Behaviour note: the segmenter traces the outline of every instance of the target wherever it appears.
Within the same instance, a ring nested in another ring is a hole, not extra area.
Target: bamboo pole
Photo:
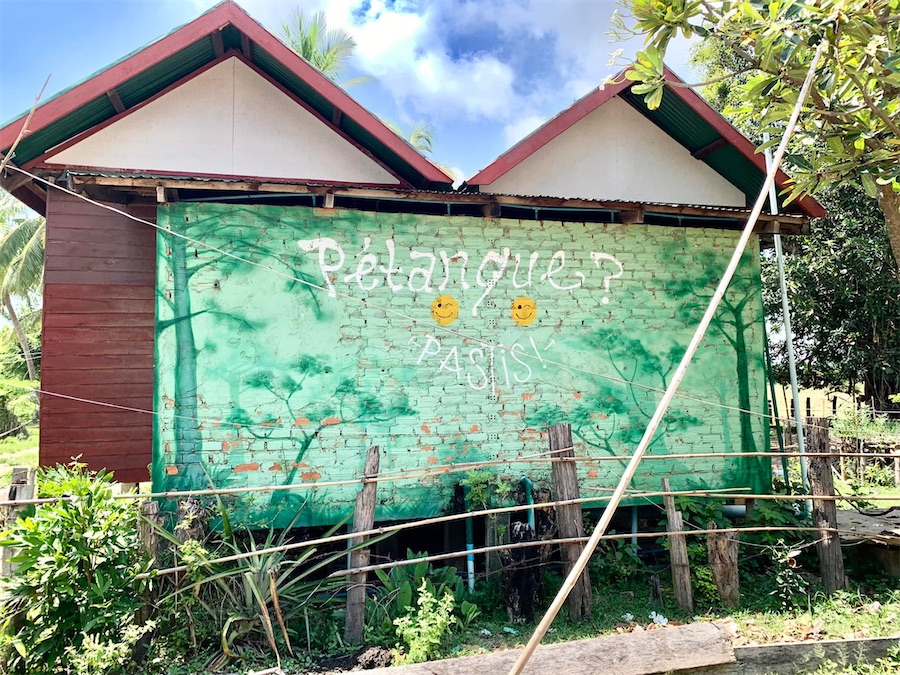
[[[510,671],[509,675],[519,675],[546,633],[588,562],[613,517],[614,513],[637,469],[638,465],[650,444],[666,411],[678,388],[739,264],[767,196],[768,191],[774,180],[776,167],[780,165],[812,82],[819,59],[828,42],[823,39],[816,51],[785,132],[775,154],[772,165],[766,173],[766,178],[730,261],[701,321],[634,454],[623,474],[612,498],[585,549],[542,620]]]

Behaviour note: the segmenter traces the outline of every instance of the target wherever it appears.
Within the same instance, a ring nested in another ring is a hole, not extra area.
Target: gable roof
[[[766,168],[764,154],[756,152],[754,144],[736,129],[690,87],[667,86],[660,105],[656,110],[648,110],[642,97],[631,92],[633,82],[626,79],[622,70],[614,79],[614,83],[590,92],[507,151],[466,182],[470,186],[489,191],[490,185],[613,98],[619,97],[685,147],[695,158],[704,162],[745,194],[749,202],[755,200],[764,182]],[[785,207],[787,212],[801,213],[809,217],[823,217],[826,211],[814,198],[806,196]],[[780,191],[786,187],[789,177],[780,169],[776,176],[776,184]],[[684,84],[678,76],[667,68],[664,72],[668,81]]]
[[[309,63],[300,57],[231,0],[226,0],[201,16],[51,98],[37,108],[29,124],[29,132],[19,143],[12,161],[22,167],[43,156],[51,149],[128,111],[231,52],[236,53],[295,97],[317,117],[364,150],[407,185],[424,189],[450,189],[453,179],[429,161]],[[0,152],[8,152],[26,119],[24,114],[0,129]]]

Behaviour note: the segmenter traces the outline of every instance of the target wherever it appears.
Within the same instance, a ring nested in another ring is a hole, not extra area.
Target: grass
[[[0,438],[0,485],[5,485],[10,482],[12,469],[19,466],[36,467],[38,463],[38,451],[39,439],[37,426],[29,427],[29,433],[27,437],[12,437]]]

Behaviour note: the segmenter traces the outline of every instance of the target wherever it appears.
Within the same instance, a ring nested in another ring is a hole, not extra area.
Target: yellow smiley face
[[[528,297],[517,297],[513,302],[511,310],[513,321],[519,325],[526,326],[533,322],[537,314],[537,310],[535,301]]]
[[[439,325],[446,326],[452,323],[458,318],[459,312],[459,305],[455,298],[449,295],[444,294],[437,297],[432,303],[431,308],[432,316]]]

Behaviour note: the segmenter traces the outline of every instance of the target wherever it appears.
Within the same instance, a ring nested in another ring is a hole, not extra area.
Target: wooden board
[[[46,258],[42,346],[42,386],[47,391],[145,410],[152,409],[155,287],[155,229],[72,196],[53,191],[50,196],[47,213]],[[45,465],[68,461],[78,454],[93,469],[105,468],[114,471],[118,480],[127,482],[146,481],[151,460],[152,415],[85,403],[48,395],[42,397],[40,462]],[[139,217],[155,222],[155,207],[145,205],[128,207]]]
[[[848,666],[862,661],[872,663],[885,656],[891,649],[900,645],[900,637],[883,638],[817,641],[746,646],[734,647],[736,662],[678,672],[693,675],[767,675],[774,673],[814,673],[824,662],[832,662],[840,666]]]
[[[734,651],[724,631],[713,624],[699,623],[688,625],[542,646],[538,647],[523,672],[529,674],[563,673],[570,675],[646,675],[668,672],[680,672],[686,669],[735,662]],[[487,654],[406,666],[369,670],[374,675],[482,675],[507,673],[522,650],[516,649]]]

